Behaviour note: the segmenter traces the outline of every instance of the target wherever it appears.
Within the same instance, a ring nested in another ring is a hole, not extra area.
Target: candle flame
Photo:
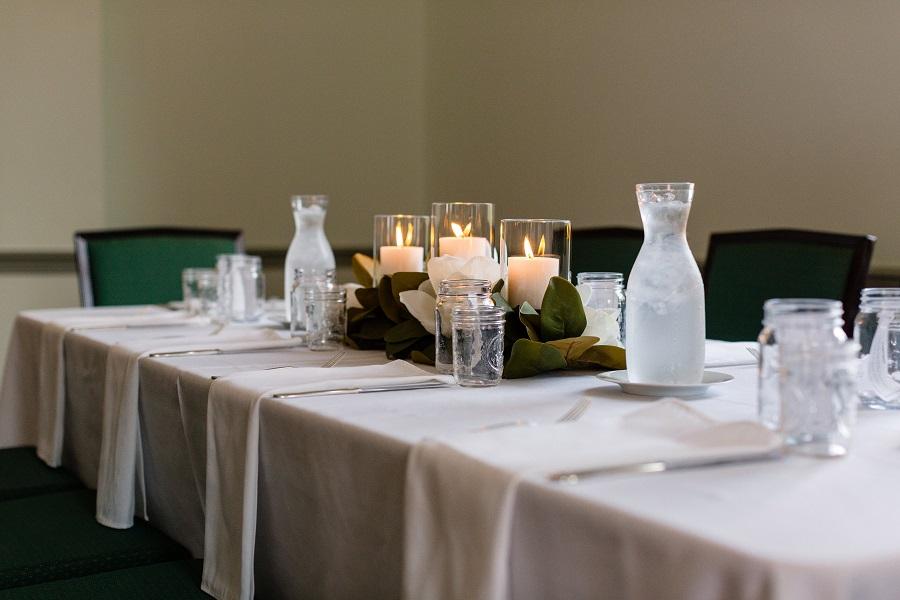
[[[537,255],[542,256],[545,254],[545,250],[546,244],[544,235],[542,235],[539,245],[537,253]]]
[[[533,251],[529,240],[527,235],[524,240],[524,251],[526,258],[533,259],[535,255]]]
[[[464,229],[458,224],[454,222],[451,222],[451,228],[456,238],[470,237],[471,235],[472,224],[469,222]]]
[[[403,230],[401,225],[397,224],[395,228],[396,247],[408,246],[412,246],[413,236],[413,224],[408,222],[407,232],[404,240]]]

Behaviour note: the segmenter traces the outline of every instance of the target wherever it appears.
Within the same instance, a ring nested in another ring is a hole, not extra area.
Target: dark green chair
[[[0,450],[0,501],[9,500],[42,494],[82,488],[79,480],[63,468],[50,468],[38,458],[33,448],[20,447]]]
[[[185,549],[145,523],[138,520],[132,528],[125,530],[110,529],[97,523],[95,519],[95,493],[87,489],[34,496],[0,502],[0,590],[90,575],[97,573],[189,558]]]
[[[118,570],[65,580],[0,590],[0,600],[176,600],[197,600],[213,598],[200,590],[202,560],[184,560]]]
[[[577,274],[583,272],[595,272],[599,271],[623,273],[626,283],[632,267],[643,242],[643,231],[637,228],[617,227],[575,229],[572,234],[571,257],[571,271],[573,281],[577,281]]]
[[[150,228],[79,232],[75,233],[75,253],[82,306],[157,304],[182,299],[181,270],[190,267],[215,267],[215,258],[217,254],[243,252],[243,239],[241,231],[173,228]]]
[[[711,234],[704,272],[706,291],[706,331],[708,339],[737,340],[755,340],[761,328],[763,302],[771,298],[827,298],[841,300],[844,306],[845,331],[851,333],[861,290],[864,286],[875,241],[875,236],[859,236],[790,229],[765,230]]]

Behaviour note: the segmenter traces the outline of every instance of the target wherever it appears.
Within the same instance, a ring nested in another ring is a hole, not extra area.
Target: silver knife
[[[278,399],[287,399],[314,396],[333,395],[356,394],[396,391],[449,387],[450,384],[439,382],[403,384],[374,387],[349,388],[296,392],[290,392],[274,394],[272,397]]]
[[[166,358],[177,357],[198,356],[217,355],[240,354],[285,349],[289,349],[306,346],[306,342],[299,342],[295,344],[270,346],[263,346],[251,348],[239,349],[229,349],[213,348],[166,352],[158,352],[150,353],[148,356],[152,358]]]
[[[552,473],[547,476],[550,481],[574,485],[586,479],[605,475],[635,473],[655,473],[676,470],[776,460],[784,456],[781,447],[769,452],[746,454],[727,457],[711,458],[700,458],[648,461],[619,465],[592,468],[575,471],[563,471]]]
[[[69,331],[107,330],[132,329],[143,329],[173,327],[207,327],[209,324],[180,321],[173,321],[171,322],[149,323],[110,325],[89,325],[72,327]]]

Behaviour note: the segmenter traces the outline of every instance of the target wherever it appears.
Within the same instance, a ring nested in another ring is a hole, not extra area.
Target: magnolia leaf
[[[435,298],[423,291],[417,290],[409,290],[399,293],[399,299],[411,316],[419,322],[429,334],[434,335],[436,328],[435,310],[436,302]]]
[[[499,295],[503,288],[505,284],[505,282],[503,279],[499,279],[494,285],[491,291],[493,295],[494,294],[498,294]]]
[[[378,287],[378,299],[382,310],[387,317],[396,323],[398,323],[406,319],[401,309],[401,305],[394,298],[392,291],[392,282],[390,276],[385,276],[381,278]]]
[[[391,276],[391,286],[393,295],[398,302],[400,293],[411,290],[417,290],[423,282],[428,280],[428,275],[423,272],[398,272]]]
[[[591,336],[581,336],[576,338],[568,338],[546,342],[550,345],[558,349],[563,355],[567,363],[570,367],[577,361],[582,354],[598,342],[598,338]]]
[[[371,288],[373,286],[374,274],[374,260],[369,256],[359,253],[355,253],[352,257],[352,269],[354,276],[360,285]]]
[[[368,287],[370,288],[359,288],[355,290],[355,295],[362,307],[367,309],[376,308],[379,306],[378,292],[377,288]]]
[[[519,320],[525,328],[529,339],[536,342],[541,342],[540,332],[541,326],[541,318],[537,311],[526,301],[521,304],[519,308]]]
[[[434,343],[433,342],[418,350],[413,350],[410,354],[410,359],[417,363],[434,366],[435,362],[435,356],[436,352]]]
[[[626,368],[626,350],[618,346],[606,345],[594,345],[589,348],[580,355],[571,366],[572,368],[602,370],[620,370]]]
[[[512,312],[514,309],[502,295],[498,292],[494,292],[491,297],[496,307],[503,309],[507,313]]]
[[[418,321],[412,319],[403,322],[394,326],[384,334],[384,339],[386,343],[395,343],[410,340],[417,340],[423,337],[429,337],[434,334],[430,334],[425,329]]]
[[[358,329],[352,333],[355,339],[374,340],[383,341],[385,335],[394,325],[394,323],[384,318],[366,320],[361,322]]]
[[[371,308],[348,308],[347,313],[348,324],[352,325],[370,317],[374,315],[380,310],[378,306]]]
[[[386,356],[391,359],[407,358],[405,356],[412,347],[414,347],[419,340],[415,338],[398,342],[387,342],[385,345]]]
[[[580,295],[576,289],[568,280],[555,276],[551,278],[543,299],[540,317],[540,335],[542,340],[549,341],[580,336],[584,332],[587,322]]]
[[[524,339],[520,339],[515,342],[512,348],[511,355],[504,368],[503,377],[509,379],[530,377],[541,373],[565,368],[567,364],[563,354],[556,348],[548,344]]]

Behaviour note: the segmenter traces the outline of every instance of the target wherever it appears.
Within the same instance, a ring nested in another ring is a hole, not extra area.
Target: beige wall
[[[778,226],[818,228],[879,235],[874,260],[880,266],[900,266],[900,206],[892,185],[900,160],[900,35],[900,3],[884,1],[719,2],[694,0],[576,2],[473,0],[433,1],[428,4],[427,26],[428,196],[436,200],[459,198],[496,202],[502,216],[570,217],[577,226],[639,223],[632,185],[640,181],[691,180],[698,184],[689,231],[693,250],[702,258],[709,231]]]
[[[332,199],[326,227],[331,241],[337,248],[369,243],[372,213],[406,211],[424,204],[424,8],[421,0],[327,0],[239,2],[163,0],[155,1],[114,0],[104,3],[104,84],[107,199],[110,225],[172,223],[244,228],[250,246],[286,248],[294,231],[288,202],[291,193],[328,193]]]
[[[74,229],[102,226],[105,222],[102,133],[100,0],[0,0],[0,250],[71,250]]]

